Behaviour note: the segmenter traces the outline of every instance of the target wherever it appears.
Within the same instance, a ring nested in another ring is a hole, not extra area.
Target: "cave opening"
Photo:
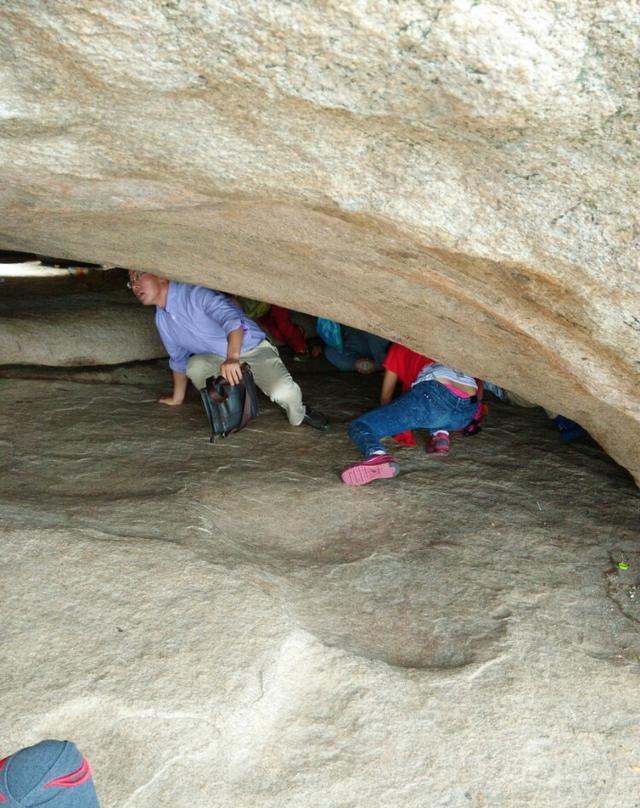
[[[5,334],[3,354],[0,358],[0,378],[62,378],[78,380],[133,381],[137,372],[142,380],[166,368],[166,351],[157,335],[150,314],[137,304],[132,293],[127,269],[30,253],[0,251],[1,315],[10,329]],[[392,342],[380,336],[359,331],[343,324],[342,329],[357,332],[353,346],[341,345],[338,352],[319,336],[314,312],[299,312],[239,296],[225,289],[224,294],[243,307],[247,315],[257,318],[269,338],[278,348],[291,372],[307,379],[324,379],[320,386],[335,390],[339,381],[354,395],[362,391],[362,409],[379,404],[384,357]],[[481,429],[491,429],[491,413],[500,413],[505,417],[518,415],[522,422],[516,429],[532,436],[531,450],[535,447],[535,430],[540,424],[541,407],[486,380],[482,380],[484,407]],[[577,424],[545,409],[552,435],[555,424],[560,447],[577,439],[576,447],[588,456],[596,457],[601,450],[593,439]],[[282,333],[276,318],[264,318],[264,312],[278,308],[287,315],[289,333]],[[457,438],[456,445],[459,451],[469,448],[470,444]],[[197,392],[190,383],[188,399],[198,400]],[[399,379],[393,396],[401,392]],[[564,431],[559,421],[569,421]],[[87,348],[84,337],[93,344]],[[371,337],[368,343],[359,336]]]

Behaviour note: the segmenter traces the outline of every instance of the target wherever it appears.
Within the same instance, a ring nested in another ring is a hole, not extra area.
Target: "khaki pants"
[[[305,413],[301,391],[282,362],[277,349],[268,340],[263,340],[258,346],[241,354],[240,361],[250,364],[256,384],[272,401],[284,409],[291,425],[301,425]],[[207,378],[219,375],[219,368],[226,358],[213,354],[196,354],[189,359],[186,374],[199,391],[205,387]]]

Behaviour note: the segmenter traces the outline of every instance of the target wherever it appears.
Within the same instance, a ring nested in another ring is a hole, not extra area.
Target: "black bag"
[[[259,414],[256,386],[250,366],[246,363],[242,363],[241,368],[243,381],[233,386],[221,376],[207,378],[205,387],[200,391],[211,432],[210,441],[213,442],[216,435],[224,437],[243,428],[250,420]]]

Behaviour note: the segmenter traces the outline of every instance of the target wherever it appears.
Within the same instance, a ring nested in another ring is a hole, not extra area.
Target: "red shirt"
[[[423,367],[435,361],[404,346],[395,343],[390,346],[383,364],[384,368],[396,374],[402,384],[403,393],[409,389]],[[411,430],[408,430],[393,436],[394,440],[405,445],[416,445],[416,441]]]
[[[408,348],[399,344],[395,343],[390,346],[383,364],[383,367],[395,373],[402,383],[402,391],[406,392],[417,377],[421,369],[427,364],[433,363],[435,360],[415,352]]]

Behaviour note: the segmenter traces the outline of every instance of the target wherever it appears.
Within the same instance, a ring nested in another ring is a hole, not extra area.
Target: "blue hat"
[[[91,775],[91,770],[86,759],[71,741],[45,740],[33,746],[22,749],[0,762],[0,808],[32,808],[45,805],[49,808],[100,808]]]

